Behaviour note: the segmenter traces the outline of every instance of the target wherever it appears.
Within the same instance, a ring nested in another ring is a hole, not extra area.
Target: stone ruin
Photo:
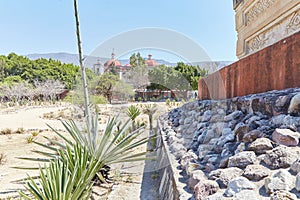
[[[300,133],[300,88],[277,90],[223,100],[205,100],[188,103],[160,117],[161,128],[165,135],[166,143],[176,160],[183,177],[179,179],[187,185],[185,191],[193,194],[191,198],[179,191],[177,199],[216,200],[223,199],[250,200],[264,199],[279,200],[300,198],[300,147],[299,143]]]

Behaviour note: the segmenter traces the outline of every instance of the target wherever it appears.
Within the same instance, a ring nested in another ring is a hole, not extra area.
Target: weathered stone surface
[[[192,162],[188,162],[185,167],[186,174],[190,177],[193,171],[198,170],[204,169],[204,168],[201,164]]]
[[[295,187],[298,192],[300,192],[300,171],[296,176],[296,178]]]
[[[266,151],[273,149],[273,147],[271,142],[272,141],[267,138],[259,138],[257,139],[249,145],[248,150],[253,151],[258,154],[262,154],[267,152]]]
[[[256,160],[256,156],[254,152],[250,151],[243,151],[245,152],[241,152],[229,158],[228,165],[228,167],[233,167],[244,168],[248,165],[249,165],[253,164]]]
[[[226,143],[232,141],[234,141],[235,137],[234,133],[233,132],[230,128],[224,128],[222,131],[222,135],[219,139],[217,143],[217,145],[221,147]]]
[[[281,191],[276,191],[270,195],[270,200],[296,200],[297,198],[298,197],[294,194],[284,190],[279,190]]]
[[[300,134],[300,133],[292,131],[289,129],[275,129],[275,130],[272,135],[272,138],[276,143],[281,144],[287,146],[297,146],[299,142]]]
[[[207,127],[208,125],[208,123],[206,122],[204,123],[198,123],[197,125],[197,129],[201,129]]]
[[[290,104],[288,108],[288,113],[294,115],[299,114],[300,112],[300,93],[298,94],[297,94],[294,96],[292,98],[290,102]]]
[[[264,187],[265,187],[267,193],[272,193],[276,191],[283,190],[290,191],[295,185],[295,179],[287,170],[281,169],[276,172],[272,174],[273,175],[265,179]]]
[[[194,152],[190,151],[187,152],[182,156],[180,160],[180,164],[182,169],[186,169],[186,166],[191,162],[193,162],[197,160],[197,156]]]
[[[238,110],[236,111],[235,111],[228,115],[224,117],[224,121],[227,122],[237,119],[241,118],[243,115],[244,114],[240,111]]]
[[[216,133],[216,132],[211,129],[210,128],[207,132],[203,141],[203,144],[205,144],[209,143],[209,141],[217,136]]]
[[[266,109],[265,107],[266,103],[263,97],[257,97],[255,96],[251,98],[250,103],[250,108],[251,108],[250,112],[262,112]]]
[[[243,142],[252,142],[256,140],[258,138],[262,138],[267,136],[259,130],[255,129],[256,130],[253,130],[245,134],[242,139]]]
[[[273,117],[272,116],[271,123],[273,124],[278,126],[276,127],[278,127],[283,124],[284,118],[287,116],[283,114],[281,114]]]
[[[199,145],[198,150],[198,155],[199,159],[203,159],[208,153],[210,153],[214,146],[215,145],[203,144],[201,145]]]
[[[209,178],[217,181],[220,187],[223,188],[227,187],[228,184],[230,180],[231,180],[242,175],[243,172],[244,171],[236,167],[229,167],[231,168],[219,169],[215,170],[209,173]]]
[[[203,200],[208,196],[214,194],[219,190],[219,186],[215,181],[209,180],[201,180],[195,185],[194,190],[195,199],[198,200]]]
[[[243,190],[237,193],[236,192],[235,199],[238,200],[256,200],[260,199],[257,193],[253,190],[250,190],[246,189],[248,190]]]
[[[246,146],[245,143],[242,142],[238,144],[237,142],[238,145],[235,150],[234,153],[235,155],[242,152],[246,150]]]
[[[210,110],[206,110],[208,111],[205,111],[202,117],[202,122],[207,122],[211,119],[212,115],[212,112]]]
[[[184,119],[184,124],[191,124],[192,120],[193,119],[189,117]]]
[[[170,145],[170,150],[173,152],[177,152],[181,150],[185,150],[186,152],[186,148],[182,145],[181,141],[178,141],[178,140],[174,142]]]
[[[194,189],[195,185],[200,181],[205,180],[207,179],[205,173],[201,170],[196,170],[192,172],[190,177],[189,180],[189,188]]]
[[[290,168],[291,172],[295,174],[298,174],[300,171],[300,158],[298,159],[294,162],[292,164]]]
[[[243,138],[245,134],[249,132],[249,126],[244,124],[245,123],[238,123],[235,128],[234,131],[234,133],[237,139],[237,141],[242,141]]]
[[[224,197],[223,194],[223,192],[221,191],[218,192],[212,195],[207,196],[205,199],[206,200],[225,200],[225,198],[227,199],[229,198]],[[232,199],[228,199],[231,200],[232,200]]]
[[[285,111],[287,111],[289,104],[290,99],[291,99],[290,95],[282,95],[284,96],[279,96],[275,103],[275,107],[277,112],[282,113],[288,113]]]
[[[261,165],[248,165],[244,171],[243,176],[247,177],[249,180],[253,180],[258,181],[268,176],[269,176],[270,172],[271,171],[267,168]]]
[[[252,190],[256,189],[256,186],[250,181],[247,178],[243,177],[239,177],[235,178],[228,183],[228,187],[226,191],[225,190],[225,195],[230,197],[235,196],[236,193],[238,193],[243,190]]]
[[[299,157],[300,154],[299,149],[297,149],[290,147],[283,146],[279,146],[267,152],[264,159],[262,160],[266,165],[272,169],[286,168],[291,166],[292,163],[296,161]]]

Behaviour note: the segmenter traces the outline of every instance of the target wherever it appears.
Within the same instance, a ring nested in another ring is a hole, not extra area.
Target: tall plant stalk
[[[88,88],[87,84],[85,68],[83,64],[82,50],[81,43],[80,35],[79,18],[77,4],[77,0],[74,0],[74,8],[76,24],[76,32],[78,49],[79,56],[78,54],[79,63],[81,71],[82,80],[84,96],[85,112],[88,128],[91,128],[91,119],[89,107],[89,103]]]

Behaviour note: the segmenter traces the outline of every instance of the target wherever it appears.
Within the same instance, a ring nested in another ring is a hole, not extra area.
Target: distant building
[[[152,55],[150,54],[149,53],[148,58],[146,61],[146,65],[150,68],[158,66],[158,65],[156,61],[152,59]]]
[[[122,79],[123,75],[130,70],[131,66],[130,63],[123,65],[122,64],[120,61],[115,58],[115,54],[114,51],[111,55],[111,59],[107,60],[104,64],[104,65],[98,60],[96,64],[93,65],[93,70],[95,74],[102,74],[109,71],[119,74],[120,79]],[[145,63],[149,68],[150,69],[159,65],[158,64],[155,60],[152,59],[152,55],[150,54],[149,53],[148,58],[145,62]]]
[[[103,74],[104,72],[104,67],[102,63],[101,63],[99,59],[98,59],[96,64],[93,65],[93,69],[94,73],[100,75],[98,74]]]
[[[242,58],[246,56],[256,52],[281,40],[295,33],[300,31],[300,0],[233,0],[234,9],[236,13],[235,17],[236,25],[236,30],[238,34],[237,46],[236,50],[236,54],[238,58]]]
[[[106,71],[109,67],[113,67],[122,66],[122,65],[116,58],[115,60],[115,56],[114,51],[111,55],[111,59],[107,61],[106,61],[104,65]]]

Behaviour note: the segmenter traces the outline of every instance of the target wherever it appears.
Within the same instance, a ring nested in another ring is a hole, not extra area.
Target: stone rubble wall
[[[198,83],[198,96],[200,100],[209,99],[224,99],[270,91],[273,90],[282,90],[287,88],[300,87],[300,78],[299,74],[300,70],[300,31],[291,36],[257,52],[221,69],[205,78],[200,79]]]
[[[189,199],[187,194],[179,190],[179,184],[183,184],[184,191],[194,195],[192,199],[201,200],[233,199],[240,200],[245,199],[249,200],[254,199],[295,199],[300,198],[300,147],[299,143],[300,135],[300,88],[290,88],[292,89],[270,91],[266,93],[262,93],[218,101],[206,100],[188,103],[179,108],[173,110],[160,118],[162,138],[161,144],[165,147],[165,152],[169,151],[174,161],[169,163],[173,166],[173,174],[169,173],[174,179],[178,194],[177,199]],[[171,185],[170,181],[164,183]]]

